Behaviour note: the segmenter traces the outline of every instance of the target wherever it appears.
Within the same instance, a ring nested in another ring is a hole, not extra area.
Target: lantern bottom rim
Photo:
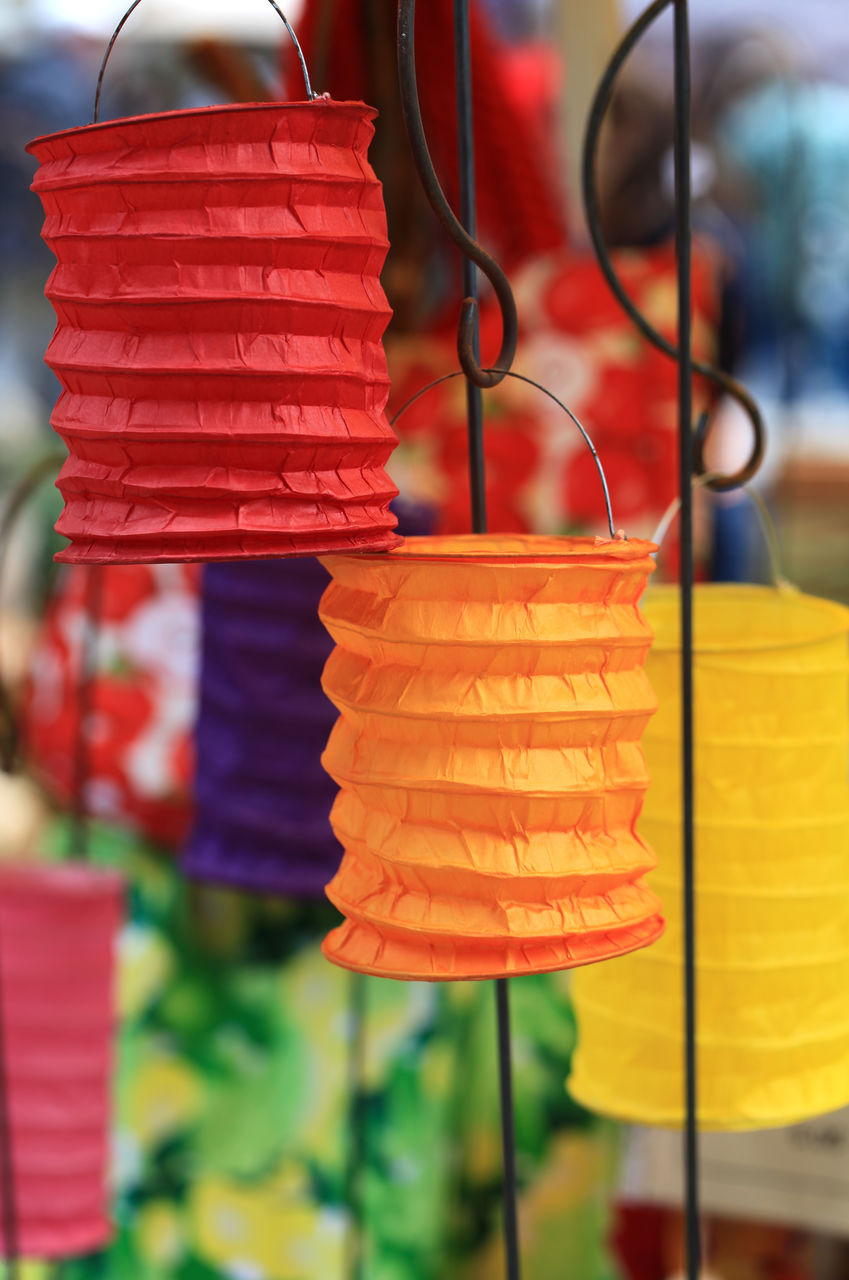
[[[400,944],[398,939],[384,937],[379,931],[360,922],[348,920],[328,934],[322,944],[322,951],[327,959],[338,966],[355,972],[402,981],[443,981],[486,980],[560,971],[625,955],[654,943],[663,933],[665,922],[661,915],[654,915],[618,931],[611,929],[605,932],[606,944],[594,935],[592,949],[581,952],[581,943],[588,940],[580,935],[569,935],[559,939],[547,939],[537,958],[528,958],[534,948],[530,939],[517,942],[494,940],[491,946],[457,944],[448,938],[441,939],[441,946],[431,937],[426,944]],[[355,950],[363,942],[374,958],[362,960],[345,953],[346,945],[353,941]],[[388,941],[397,949],[398,961],[384,959],[384,945]],[[405,960],[402,964],[399,957],[405,954]]]
[[[145,548],[93,543],[74,543],[54,554],[54,561],[58,563],[93,565],[116,565],[233,562],[252,560],[287,559],[316,557],[328,554],[354,554],[390,551],[400,546],[404,540],[392,530],[379,530],[374,533],[353,535],[349,545],[343,545],[341,538],[333,546],[331,540],[305,539],[301,544],[293,546],[290,538],[283,544],[264,537],[261,548],[244,547],[237,544],[193,546],[149,552]]]

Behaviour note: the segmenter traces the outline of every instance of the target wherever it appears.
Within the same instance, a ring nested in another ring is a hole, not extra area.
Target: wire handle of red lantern
[[[587,431],[574,412],[549,389],[527,376],[509,369],[491,369],[484,372],[500,373],[501,378],[509,377],[531,386],[546,396],[566,414],[578,429],[593,458],[599,477],[602,489],[611,539],[618,535],[615,527],[608,484],[602,462],[592,439]],[[465,375],[465,370],[455,370],[430,382],[416,392],[395,412],[390,420],[390,425],[394,426],[403,413],[428,392],[440,384]]]
[[[776,590],[797,591],[796,587],[784,574],[782,568],[780,543],[773,519],[765,502],[761,495],[749,485],[740,486],[740,492],[753,504],[768,555],[771,581]],[[667,507],[650,539],[657,545],[659,551],[666,536],[681,507],[681,496],[676,496]],[[712,472],[706,472],[692,479],[692,488],[696,489],[701,487],[710,488],[710,482],[714,477]],[[651,553],[656,556],[657,552]]]
[[[460,252],[483,272],[494,289],[502,317],[502,346],[493,367],[483,369],[477,356],[476,347],[478,302],[474,297],[463,298],[458,326],[457,349],[462,372],[474,386],[485,389],[497,385],[507,374],[515,357],[518,340],[518,314],[512,290],[506,275],[494,258],[471,236],[453,212],[442,189],[429,152],[424,130],[418,93],[415,60],[415,0],[399,0],[398,11],[397,45],[401,106],[416,168],[427,198],[437,218]]]
[[[617,78],[628,56],[651,25],[676,0],[654,0],[647,10],[638,18],[619,43],[598,85],[588,116],[582,156],[582,193],[587,226],[603,276],[619,304],[645,338],[671,359],[679,361],[679,348],[657,331],[629,296],[615,269],[603,234],[596,176],[596,164],[602,126],[612,98]],[[758,471],[764,456],[766,431],[762,415],[756,401],[740,382],[716,367],[693,359],[692,370],[710,380],[717,388],[737,401],[749,419],[753,434],[751,451],[747,460],[736,472],[724,474],[709,469],[705,461],[705,449],[710,430],[710,413],[700,415],[695,432],[695,470],[698,475],[711,475],[706,485],[714,491],[727,491],[744,486]]]
[[[105,71],[114,46],[121,31],[132,14],[142,1],[133,0],[115,28],[104,54],[98,75],[94,103],[92,124],[98,124],[102,88]],[[312,88],[306,61],[302,49],[294,30],[283,11],[274,0],[267,0],[282,21],[293,43],[299,62],[305,85],[307,99],[311,101],[322,96]]]

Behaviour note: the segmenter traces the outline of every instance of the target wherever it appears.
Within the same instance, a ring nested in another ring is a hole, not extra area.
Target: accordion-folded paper
[[[788,589],[700,584],[695,591],[694,705],[698,1116],[701,1127],[730,1130],[784,1125],[836,1109],[849,1099],[849,610]],[[661,707],[644,737],[652,781],[638,829],[657,851],[660,863],[650,882],[663,896],[669,927],[656,948],[576,976],[574,987],[579,1036],[569,1088],[589,1108],[627,1120],[652,1124],[680,1124],[684,1116],[681,882],[679,596],[676,588],[654,587],[642,603],[656,640],[646,664]]]
[[[321,689],[321,671],[332,645],[318,618],[318,604],[329,577],[315,558],[235,565],[210,565],[205,569],[203,588],[203,652],[199,719],[196,738],[195,825],[181,862],[188,876],[245,889],[299,896],[321,896],[342,855],[328,820],[335,789],[319,761],[334,720],[334,708]]]
[[[121,915],[121,882],[115,875],[92,868],[30,864],[0,866],[0,1008],[2,1012],[3,1051],[11,1134],[14,1203],[0,1211],[0,1252],[5,1252],[4,1224],[10,1208],[15,1214],[18,1254],[25,1257],[62,1258],[102,1248],[110,1236],[107,1177],[110,1146],[111,1079],[116,939]]]
[[[662,930],[659,902],[642,879],[655,857],[633,828],[649,780],[639,740],[656,703],[643,666],[652,636],[636,605],[653,565],[652,544],[639,541],[476,535],[452,538],[414,538],[386,556],[336,556],[323,559],[333,578],[322,600],[321,617],[337,644],[325,667],[323,687],[340,712],[322,761],[341,789],[330,817],[345,854],[327,894],[347,919],[323,943],[327,958],[347,968],[388,977],[431,980],[493,977],[560,969],[618,955],[652,941]]]
[[[193,878],[251,891],[276,893],[292,897],[323,897],[325,884],[338,868],[342,851],[328,820],[337,788],[321,765],[321,755],[335,719],[335,709],[321,688],[321,672],[333,645],[317,614],[320,602],[329,574],[315,558],[208,565],[203,572],[202,603],[203,635],[196,745],[194,826],[181,859],[184,871]],[[395,503],[401,529],[427,530],[433,522],[430,509]]]
[[[46,289],[58,321],[45,358],[63,386],[51,422],[70,450],[57,482],[66,503],[56,527],[71,543],[57,558],[81,563],[236,559],[389,547],[397,542],[389,503],[396,492],[383,467],[396,441],[384,413],[389,386],[382,337],[391,313],[378,278],[388,248],[382,190],[367,160],[375,112],[360,102],[317,101],[223,106],[122,119],[39,138],[27,148],[40,163],[33,185],[45,209],[44,238],[58,259]]]

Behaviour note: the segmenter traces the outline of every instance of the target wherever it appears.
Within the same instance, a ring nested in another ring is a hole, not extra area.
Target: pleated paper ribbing
[[[41,163],[33,184],[45,208],[44,237],[58,259],[46,291],[57,313],[57,327],[45,357],[64,388],[51,420],[71,453],[57,481],[66,501],[56,529],[72,541],[58,559],[92,562],[211,560],[389,547],[397,542],[389,502],[396,492],[383,467],[396,441],[383,412],[389,387],[381,336],[391,314],[379,281],[387,245],[382,192],[366,158],[375,112],[362,103],[315,102],[221,107],[120,120],[38,139],[28,147]]]
[[[5,1064],[13,1153],[14,1202],[19,1254],[26,1257],[61,1258],[102,1248],[110,1236],[107,1175],[110,1149],[110,1087],[114,1009],[114,957],[120,913],[121,885],[115,876],[88,868],[9,866],[0,867],[0,974]],[[0,1213],[0,1247],[4,1247],[3,1217]]]
[[[203,651],[199,716],[196,738],[195,820],[193,832],[181,860],[185,871],[193,877],[249,890],[308,897],[322,896],[325,883],[337,867],[342,853],[329,824],[334,785],[320,765],[320,756],[334,720],[334,710],[320,687],[320,675],[332,643],[318,620],[318,603],[329,578],[315,559],[294,560],[207,566],[203,584]]]
[[[347,919],[325,942],[325,955],[345,967],[396,978],[461,979],[560,969],[622,953],[650,942],[662,929],[658,901],[641,878],[655,858],[633,829],[648,779],[639,739],[656,703],[642,666],[652,637],[636,606],[652,566],[648,543],[603,540],[481,537],[408,539],[400,550],[381,557],[327,557],[332,582],[322,600],[321,617],[337,644],[323,673],[324,688],[341,713],[322,759],[341,789],[331,818],[346,855],[327,892]]]
[[[849,610],[796,592],[754,587],[699,586],[696,591],[694,684],[695,745],[698,1095],[700,1125],[705,1128],[740,1129],[790,1124],[849,1102],[849,668],[847,657]],[[638,829],[659,853],[659,867],[650,882],[662,894],[668,919],[667,934],[652,950],[577,976],[574,988],[580,1035],[569,1090],[588,1107],[628,1120],[656,1124],[683,1122],[683,1056],[679,679],[677,591],[657,586],[648,592],[643,607],[657,637],[646,664],[661,707],[644,738],[652,782]]]

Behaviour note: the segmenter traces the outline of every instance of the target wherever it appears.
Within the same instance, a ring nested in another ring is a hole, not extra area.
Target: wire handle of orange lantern
[[[92,124],[98,124],[99,118],[100,102],[105,71],[114,46],[125,24],[142,0],[134,0],[125,12],[116,27],[110,39],[102,60],[98,75],[94,103]],[[275,0],[267,0],[282,21],[293,43],[300,66],[305,86],[307,99],[311,101],[323,96],[313,90],[305,58],[300,44],[294,30],[286,16]]]
[[[546,396],[568,416],[579,431],[593,458],[598,474],[602,489],[608,525],[611,538],[624,535],[616,532],[613,515],[609,488],[601,459],[590,435],[577,416],[568,406],[546,387],[533,379],[514,370],[494,370],[484,372],[499,372],[504,377],[515,379],[536,389]],[[412,405],[433,388],[450,380],[464,375],[463,370],[455,370],[428,383],[411,396],[393,415],[389,424],[394,426],[397,421]]]
[[[799,589],[784,575],[782,567],[780,543],[772,517],[762,496],[750,486],[741,486],[740,491],[753,505],[766,548],[769,562],[771,583],[777,590],[794,591]],[[676,496],[667,507],[650,539],[658,546],[658,552],[681,506],[681,498]],[[708,488],[715,474],[707,472],[693,478],[692,488]]]

